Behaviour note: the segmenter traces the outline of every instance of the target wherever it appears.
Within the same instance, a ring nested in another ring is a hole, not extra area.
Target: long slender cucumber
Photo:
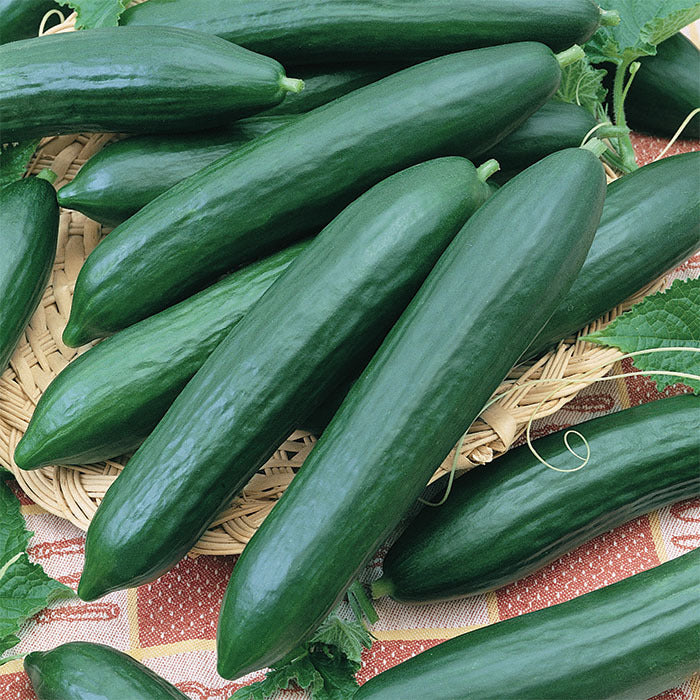
[[[475,469],[456,481],[444,506],[424,509],[390,549],[384,561],[384,576],[372,586],[377,597],[387,594],[396,599],[409,602],[447,599],[493,590],[528,575],[590,539],[647,512],[700,494],[700,397],[682,396],[653,402],[591,420],[575,427],[587,439],[592,461],[576,473],[558,473],[543,466],[526,445],[511,451],[486,469]],[[579,465],[564,445],[564,430],[535,441],[534,447],[549,463],[564,469]],[[664,435],[664,447],[659,448],[659,436]]]
[[[473,155],[485,151],[537,110],[554,93],[562,74],[556,57],[542,44],[522,43],[453,54],[403,70],[307,113],[292,124],[273,131],[207,167],[171,188],[107,236],[89,256],[78,276],[70,319],[63,337],[68,346],[76,346],[129,325],[176,302],[206,285],[213,277],[329,222],[343,207],[380,180],[401,169],[439,155]]]
[[[469,160],[450,156],[414,166],[377,184],[334,219],[290,266],[209,357],[109,489],[88,530],[85,565],[77,593],[88,601],[116,589],[151,581],[172,567],[191,547],[220,511],[272,454],[318,397],[332,388],[339,373],[351,359],[371,356],[460,227],[491,191]]]
[[[652,697],[680,683],[698,670],[700,623],[700,608],[697,597],[700,548],[661,565],[566,602],[481,628],[438,645],[371,679],[353,697],[357,700],[393,700],[416,697],[438,700],[500,700],[505,697],[521,700],[561,700],[565,698],[594,698],[602,700],[638,700]]]
[[[598,224],[605,193],[604,169],[590,151],[569,148],[549,156],[509,181],[488,200],[459,232],[352,389],[297,476],[246,547],[236,565],[223,602],[217,635],[218,669],[222,677],[234,678],[277,661],[305,640],[325,618],[374,551],[412,505],[433,473],[560,301],[582,265]]]
[[[33,469],[54,464],[83,464],[105,460],[134,450],[156,426],[176,397],[214,349],[309,243],[298,244],[240,270],[190,298],[120,332],[82,354],[62,371],[41,396],[26,432],[15,449],[14,460],[21,469]]]

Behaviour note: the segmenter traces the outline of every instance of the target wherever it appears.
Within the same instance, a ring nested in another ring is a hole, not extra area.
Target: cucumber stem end
[[[596,157],[600,158],[607,149],[607,146],[600,139],[596,138],[592,138],[580,147],[582,148],[591,151]]]
[[[500,170],[500,164],[494,159],[489,159],[477,168],[477,175],[480,181],[485,182],[489,177],[495,173]]]
[[[382,577],[371,584],[372,599],[378,599],[385,596],[392,596],[395,590],[395,586],[391,580],[385,577]]]
[[[620,17],[619,13],[615,10],[606,10],[601,8],[599,21],[601,26],[617,26],[620,22]]]
[[[561,68],[563,68],[576,62],[583,59],[585,55],[585,53],[582,47],[576,44],[575,44],[569,48],[555,55],[556,58]]]
[[[286,76],[283,76],[280,81],[280,85],[282,89],[292,93],[300,93],[304,88],[304,81],[300,79],[290,78]]]
[[[47,181],[53,185],[57,179],[57,174],[49,168],[45,168],[39,172],[36,176],[38,179],[42,179]]]

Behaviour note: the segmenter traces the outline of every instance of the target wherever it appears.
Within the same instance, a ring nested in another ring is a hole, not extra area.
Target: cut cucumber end
[[[617,26],[620,22],[620,17],[619,13],[615,10],[606,10],[601,8],[599,21],[601,26]]]
[[[591,151],[596,157],[600,158],[607,149],[607,147],[600,139],[596,138],[591,138],[588,142],[582,145],[581,148]]]
[[[291,78],[285,76],[280,79],[280,86],[285,90],[292,93],[300,93],[304,88],[304,80]]]
[[[500,165],[497,160],[493,159],[489,159],[477,168],[477,175],[480,180],[484,182],[492,175],[500,170]]]
[[[57,173],[48,168],[45,168],[36,175],[37,179],[42,179],[47,181],[51,184],[54,184],[57,179]]]
[[[372,599],[378,599],[387,596],[392,596],[395,591],[394,583],[386,577],[382,577],[371,584]]]
[[[575,44],[569,48],[555,55],[556,58],[561,68],[563,68],[576,62],[583,59],[585,55],[585,53],[582,47],[576,44]]]

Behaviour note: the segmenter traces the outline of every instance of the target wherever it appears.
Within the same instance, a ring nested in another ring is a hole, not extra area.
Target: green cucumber
[[[384,577],[372,585],[375,596],[388,595],[405,603],[441,600],[491,591],[528,575],[598,535],[654,509],[700,494],[700,396],[681,396],[653,402],[588,421],[575,427],[588,441],[592,461],[575,473],[556,472],[543,466],[526,445],[511,451],[487,468],[473,470],[456,481],[444,506],[424,509],[390,549],[384,561]],[[535,441],[534,448],[549,463],[563,469],[579,466],[564,444],[564,430]],[[659,436],[664,435],[664,447],[659,449]]]
[[[127,328],[84,353],[62,371],[41,396],[26,432],[15,449],[14,461],[21,469],[33,469],[53,464],[82,464],[101,461],[132,451],[145,439],[162,418],[176,397],[216,347],[298,255],[309,245],[306,241],[235,272],[209,288],[169,309]]]
[[[604,700],[638,700],[654,696],[682,682],[697,670],[699,653],[700,609],[698,602],[698,572],[700,568],[700,548],[674,560],[569,601],[484,627],[442,643],[376,676],[360,688],[352,700],[395,700],[413,697],[435,700],[500,700],[505,697],[521,700],[559,700],[573,698]]]
[[[52,183],[56,176],[50,171],[43,171],[42,177],[29,177],[10,184],[0,189],[0,282],[0,373],[4,372],[25,328],[39,304],[49,279],[56,253],[59,218],[59,210],[54,189]]]
[[[52,0],[0,0],[0,44],[31,38],[38,35],[41,22],[45,14],[53,9],[58,9],[58,4]]]
[[[303,233],[326,224],[345,206],[378,181],[399,170],[438,155],[473,155],[484,151],[504,137],[549,99],[562,75],[557,59],[543,44],[522,43],[453,54],[403,70],[305,114],[293,123],[259,138],[177,184],[118,227],[98,245],[85,262],[77,279],[70,319],[62,339],[70,346],[79,346],[94,338],[108,335],[158,311],[202,288],[217,274],[283,245]]]
[[[58,199],[61,206],[79,211],[92,219],[108,225],[116,225],[127,219],[155,198],[185,178],[259,136],[291,122],[293,117],[275,116],[269,117],[255,117],[235,122],[227,128],[192,134],[137,136],[111,144],[91,158],[78,172],[75,178],[59,190]]]
[[[188,700],[187,696],[153,671],[126,654],[106,645],[84,642],[70,642],[45,652],[31,652],[24,660],[24,668],[29,677],[38,700]]]
[[[479,412],[568,289],[582,265],[598,224],[605,193],[605,177],[601,163],[586,149],[567,149],[548,156],[500,188],[476,213],[455,238],[352,389],[284,495],[254,535],[237,562],[222,605],[217,636],[219,674],[229,679],[276,662],[305,640],[325,618],[372,555],[418,497],[434,471]]]
[[[127,28],[102,28],[51,35],[0,46],[0,63],[3,67],[0,83],[0,121],[3,141],[15,141],[24,138],[82,131],[153,132],[191,131],[228,122],[235,118],[247,116],[280,103],[288,91],[300,90],[304,83],[286,77],[279,63],[213,36],[171,27],[131,27]]]
[[[463,50],[529,40],[541,42],[558,51],[585,41],[599,28],[601,10],[590,0],[560,0],[556,3],[528,0],[410,0],[383,2],[372,0],[267,0],[263,4],[257,0],[207,0],[206,4],[194,0],[152,0],[127,10],[120,19],[123,25],[162,25],[179,26],[217,35],[258,52],[292,63],[324,63],[336,61],[372,62],[391,60],[414,61]]]
[[[491,192],[474,166],[463,158],[450,157],[422,163],[378,183],[336,217],[273,285],[209,357],[109,489],[88,530],[85,565],[77,593],[87,601],[111,591],[154,580],[175,564],[194,544],[220,511],[274,452],[318,398],[332,388],[338,375],[349,361],[371,356],[462,224]]]

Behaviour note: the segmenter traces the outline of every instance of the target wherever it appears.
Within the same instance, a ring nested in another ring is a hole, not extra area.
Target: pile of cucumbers
[[[55,254],[59,204],[116,228],[89,255],[78,277],[64,343],[75,348],[104,337],[70,364],[43,393],[13,458],[20,469],[95,462],[134,452],[90,523],[78,595],[85,601],[154,580],[173,567],[295,428],[314,425],[322,435],[303,468],[240,556],[225,595],[217,632],[218,672],[231,679],[277,662],[310,637],[416,501],[433,473],[514,365],[553,347],[700,248],[700,152],[668,157],[606,185],[599,139],[584,140],[597,121],[581,107],[553,101],[564,67],[582,56],[579,46],[612,17],[589,0],[556,2],[459,0],[378,2],[374,0],[151,0],[125,11],[121,26],[31,38],[25,27],[52,3],[28,2],[15,14],[0,50],[0,126],[3,143],[86,130],[133,134],[98,153],[55,195],[50,171],[0,189],[0,239],[11,255],[0,258],[0,370],[4,370],[46,286]],[[422,512],[391,550],[373,593],[411,602],[441,600],[488,591],[528,574],[588,539],[641,513],[700,493],[699,398],[683,395],[594,420],[584,427],[593,462],[576,476],[545,470],[524,447],[458,481],[445,507]],[[649,697],[695,671],[700,614],[691,590],[699,556],[695,553],[579,599],[457,638],[373,679],[358,692],[357,698],[497,698],[506,686],[520,698]],[[78,643],[28,655],[24,663],[40,699],[185,697],[134,660],[104,646]],[[563,460],[559,434],[539,441],[545,458]],[[662,60],[687,56],[685,43]]]

